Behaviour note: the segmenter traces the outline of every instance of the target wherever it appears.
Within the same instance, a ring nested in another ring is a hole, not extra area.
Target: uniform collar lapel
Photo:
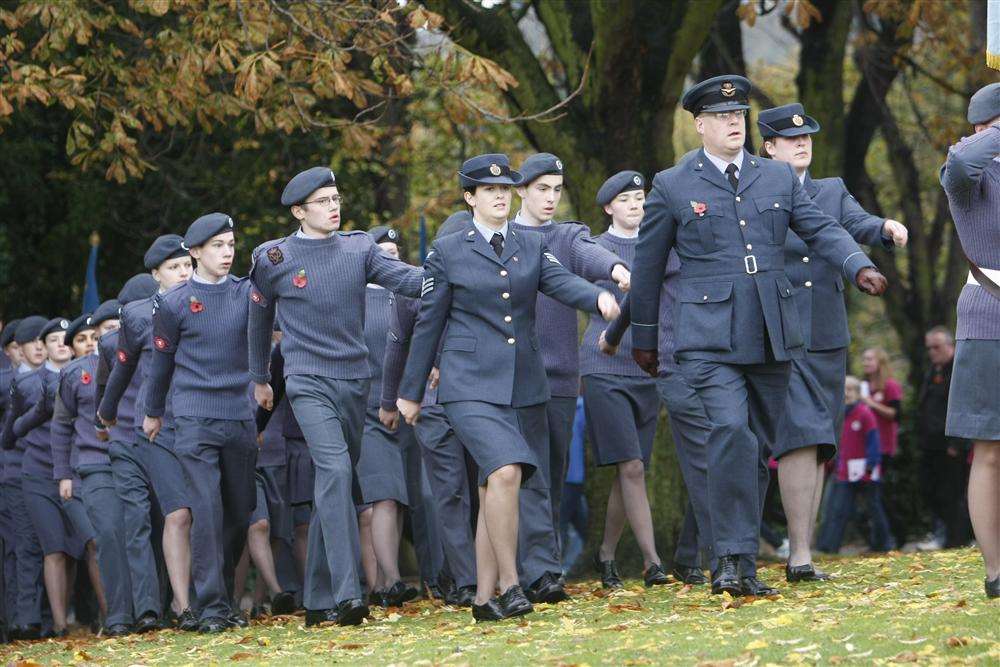
[[[506,264],[510,259],[520,248],[520,244],[518,238],[519,234],[515,232],[514,228],[509,228],[504,244],[503,251],[499,261],[503,264]]]
[[[727,179],[711,162],[704,152],[704,149],[700,149],[692,162],[692,168],[698,176],[719,188],[731,192],[733,191]],[[744,163],[744,168],[746,167],[746,163]]]
[[[819,191],[819,186],[813,180],[807,171],[804,178],[803,184],[810,198],[814,198]]]
[[[471,244],[472,250],[493,262],[502,265],[502,261],[497,256],[492,247],[483,237],[477,229],[473,228],[465,232],[465,239],[467,243]],[[505,255],[512,235],[512,230],[508,230],[507,240],[504,245],[505,247]]]
[[[740,172],[737,194],[742,193],[760,177],[760,160],[752,155],[748,154],[744,149],[743,162],[743,166]]]

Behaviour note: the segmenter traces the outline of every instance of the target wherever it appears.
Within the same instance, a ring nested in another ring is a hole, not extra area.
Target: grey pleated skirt
[[[1000,440],[1000,340],[984,340],[966,339],[957,341],[949,394],[946,430],[947,436],[972,440],[989,441]]]
[[[599,374],[583,376],[583,391],[587,430],[596,462],[600,466],[611,465],[631,460],[641,460],[647,468],[650,463],[660,404],[656,382],[654,378]]]
[[[810,351],[801,359],[792,359],[790,378],[784,415],[772,453],[777,460],[793,450],[819,445],[818,456],[819,461],[831,460],[836,454],[844,418],[843,409],[847,348],[825,351]]]
[[[548,433],[544,404],[520,408],[477,401],[457,401],[444,404],[445,411],[452,426],[459,439],[478,466],[478,486],[485,486],[490,474],[503,466],[520,464],[522,469],[522,485],[529,482],[540,464],[528,439],[548,439]]]
[[[356,469],[364,505],[384,500],[393,500],[404,505],[408,505],[405,471],[400,439],[398,432],[394,433],[385,428],[378,419],[378,408],[368,407],[366,411],[365,424],[360,456]]]
[[[61,552],[76,560],[83,557],[86,542],[94,538],[95,532],[80,501],[74,498],[65,504],[59,496],[59,481],[35,475],[23,474],[21,478],[21,484],[25,508],[37,535],[39,543],[45,556]]]
[[[312,504],[313,500],[315,476],[313,462],[306,441],[302,438],[286,438],[287,501],[292,505]]]

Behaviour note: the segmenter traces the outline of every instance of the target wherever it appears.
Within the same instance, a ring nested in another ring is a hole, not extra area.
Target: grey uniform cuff
[[[390,412],[394,412],[398,410],[396,403],[385,400],[380,400],[380,408],[385,411]]]
[[[647,350],[657,350],[658,344],[658,324],[644,324],[632,322],[632,341],[634,349]]]
[[[268,384],[270,381],[270,373],[263,373],[251,372],[250,375],[252,381],[256,384]]]
[[[59,481],[66,479],[72,479],[73,475],[71,470],[67,467],[57,466],[53,466],[53,479]]]
[[[848,256],[843,265],[843,273],[846,279],[854,283],[857,275],[860,270],[867,267],[875,268],[874,264],[863,252],[859,251]]]

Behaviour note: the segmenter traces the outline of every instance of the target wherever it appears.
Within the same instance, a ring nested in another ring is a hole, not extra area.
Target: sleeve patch
[[[165,338],[161,336],[154,336],[153,342],[155,347],[159,350],[163,350],[167,349],[170,345],[169,341]]]
[[[266,306],[266,300],[262,294],[256,289],[251,289],[250,294],[250,299],[253,303],[258,305],[262,307]]]
[[[434,288],[435,281],[434,277],[429,277],[423,279],[421,291],[421,297],[422,297],[431,292]]]
[[[548,259],[551,263],[556,264],[561,266],[561,263],[552,253],[548,252],[544,252],[546,253],[543,253],[546,259]]]
[[[120,348],[117,352],[117,360],[123,364],[128,362],[128,355],[126,351]]]

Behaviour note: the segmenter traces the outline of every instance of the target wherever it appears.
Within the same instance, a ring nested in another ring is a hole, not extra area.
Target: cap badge
[[[792,124],[797,127],[801,127],[804,123],[804,119],[800,115],[796,114],[791,117]]]
[[[227,217],[227,224],[229,228],[232,228],[234,224],[233,221],[231,217]]]
[[[562,171],[563,169],[563,164],[561,160],[557,159],[555,161],[555,166],[557,170]]]
[[[387,237],[390,239],[395,240],[397,237],[397,233],[394,229],[390,229],[387,233]]]
[[[59,327],[62,329],[68,329],[69,324],[68,320],[64,319],[61,319],[59,323]]]
[[[86,324],[89,325],[93,323],[93,319],[92,317],[88,317],[86,320]]]
[[[733,97],[736,93],[736,89],[733,83],[727,81],[722,84],[720,90],[723,96],[728,97]]]
[[[489,168],[489,172],[494,176],[499,176],[502,172],[501,168],[496,164],[491,164]]]
[[[632,178],[634,184],[638,186],[641,185],[642,181],[640,176],[637,175]]]

